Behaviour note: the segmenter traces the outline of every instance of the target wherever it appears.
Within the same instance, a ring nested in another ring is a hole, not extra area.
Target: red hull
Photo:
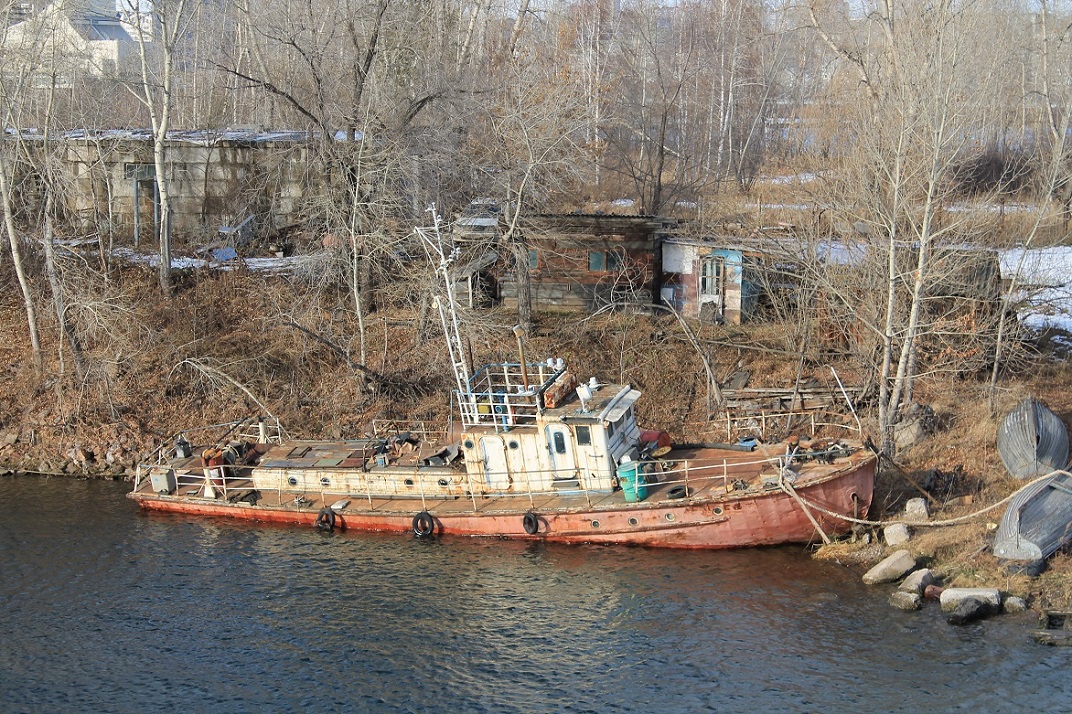
[[[721,497],[653,501],[572,509],[553,504],[509,508],[489,503],[474,511],[463,500],[429,504],[427,509],[434,518],[436,535],[488,536],[576,543],[609,543],[675,548],[714,549],[810,542],[819,537],[804,507],[784,491],[773,490]],[[872,458],[820,480],[798,485],[796,490],[826,534],[846,531],[851,523],[827,513],[864,517],[872,500],[876,460]],[[262,506],[159,495],[149,492],[136,492],[129,495],[147,510],[244,519],[254,521],[314,526],[320,507],[300,509],[290,506]],[[412,532],[415,514],[422,510],[419,502],[398,500],[364,509],[356,497],[352,505],[336,513],[336,528],[351,531]],[[524,531],[523,518],[531,511],[538,517],[538,531],[534,536]]]

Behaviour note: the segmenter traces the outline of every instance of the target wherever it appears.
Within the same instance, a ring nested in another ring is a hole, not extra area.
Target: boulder
[[[895,523],[885,527],[883,531],[884,538],[888,546],[897,546],[907,542],[910,538],[910,533],[907,525],[900,523]]]
[[[941,609],[945,612],[953,612],[962,601],[969,599],[977,599],[993,610],[992,614],[1000,611],[1002,600],[1000,591],[995,588],[946,588],[940,596]]]
[[[917,418],[900,422],[894,426],[894,440],[895,446],[898,451],[904,451],[922,440],[926,435],[925,425],[921,419]]]
[[[936,580],[931,570],[924,568],[910,573],[899,586],[899,590],[918,594],[922,596],[928,586],[932,586]]]
[[[863,583],[868,584],[877,584],[891,582],[899,580],[916,568],[916,560],[908,550],[899,550],[889,556],[869,570],[863,577]]]
[[[905,520],[912,523],[926,522],[929,518],[929,513],[926,500],[923,498],[914,498],[907,501],[905,507]]]
[[[1028,607],[1026,602],[1023,598],[1016,596],[1009,596],[1004,599],[1002,605],[1002,612],[1009,614],[1018,614],[1027,611]]]
[[[891,607],[905,611],[919,610],[922,606],[922,596],[917,592],[912,592],[901,590],[892,592],[889,598],[889,603]]]
[[[974,621],[988,617],[999,612],[1000,608],[995,608],[991,602],[975,596],[969,596],[957,601],[955,608],[948,614],[947,621],[953,625],[961,625],[968,624]]]

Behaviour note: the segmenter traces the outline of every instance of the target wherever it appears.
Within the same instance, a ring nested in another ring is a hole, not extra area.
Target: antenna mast
[[[433,227],[416,227],[430,262],[435,266],[435,271],[442,281],[445,298],[439,294],[434,297],[434,303],[438,312],[460,395],[470,395],[470,369],[465,359],[464,345],[461,337],[453,284],[449,268],[457,256],[457,249],[452,245],[446,249],[440,227],[441,220],[433,203],[428,210],[433,215]]]

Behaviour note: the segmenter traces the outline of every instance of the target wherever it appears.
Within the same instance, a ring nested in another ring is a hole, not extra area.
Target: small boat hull
[[[1064,423],[1049,409],[1035,398],[1028,398],[1018,404],[1004,419],[998,429],[997,448],[1008,473],[1015,478],[1024,479],[1035,478],[1064,467],[1068,464],[1069,450],[1068,434]]]
[[[1036,562],[1044,560],[1072,539],[1072,476],[1063,471],[1026,485],[1014,494],[1007,507],[995,537],[993,553],[1002,560]]]

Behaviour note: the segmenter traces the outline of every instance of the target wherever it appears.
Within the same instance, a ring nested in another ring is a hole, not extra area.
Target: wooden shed
[[[719,322],[739,324],[753,313],[761,290],[757,272],[760,255],[756,250],[711,239],[694,239],[677,237],[668,239],[662,243],[662,269],[660,299],[685,316]]]
[[[590,214],[542,214],[531,217],[523,223],[524,241],[528,248],[528,270],[534,306],[544,309],[561,309],[591,312],[605,307],[650,306],[659,292],[658,281],[661,275],[661,246],[677,223],[676,219],[653,216],[629,216]],[[507,260],[499,265],[501,273],[498,277],[501,300],[507,305],[517,303],[517,278],[514,266]]]

